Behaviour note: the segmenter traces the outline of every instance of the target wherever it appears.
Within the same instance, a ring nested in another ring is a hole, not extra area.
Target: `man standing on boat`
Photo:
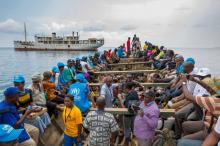
[[[130,47],[131,44],[130,37],[128,37],[127,44],[127,57],[129,57],[131,52],[130,53],[131,45]]]
[[[104,83],[101,88],[100,95],[101,96],[105,98],[106,106],[107,107],[113,107],[113,98],[114,100],[113,94],[112,79],[112,77],[111,76],[107,76],[104,80],[105,85]]]
[[[97,104],[97,109],[98,110],[89,112],[84,121],[83,120],[83,124],[84,128],[90,131],[89,139],[88,144],[90,146],[114,146],[115,140],[115,138],[118,132],[119,128],[119,127],[113,115],[110,113],[105,112],[105,110],[104,110],[106,102],[104,97],[99,97],[96,102]]]
[[[129,144],[130,139],[131,141],[130,136],[131,138],[131,134],[133,131],[134,121],[135,117],[135,113],[132,111],[128,114],[124,114],[124,120],[123,118],[124,128],[125,144],[123,145],[128,146]],[[125,98],[124,105],[126,108],[130,109],[131,105],[136,104],[138,101],[139,103],[139,97],[137,93],[133,88],[134,85],[133,82],[128,82],[126,85],[125,90],[126,94]]]
[[[90,97],[90,91],[88,86],[87,83],[83,82],[86,80],[83,74],[81,73],[76,75],[76,82],[69,87],[68,95],[69,93],[70,95],[74,96],[74,104],[79,108],[82,113],[82,114],[86,114],[90,108],[91,106],[90,102],[91,100],[93,107],[95,107],[95,103],[93,98],[92,97],[91,95]],[[90,98],[90,101],[89,100]]]
[[[155,134],[155,129],[156,129],[159,118],[160,111],[155,101],[154,102],[155,95],[153,91],[148,91],[144,93],[144,101],[140,104],[139,108],[140,107],[139,113],[136,117],[134,123],[134,134],[136,137],[138,141],[138,146],[151,146],[152,144],[153,138]]]

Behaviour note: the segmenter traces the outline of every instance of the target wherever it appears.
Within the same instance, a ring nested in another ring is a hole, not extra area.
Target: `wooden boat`
[[[97,76],[99,76],[107,74],[119,74],[138,73],[150,73],[161,72],[157,70],[151,70],[153,69],[146,70],[146,64],[151,64],[151,62],[142,62],[145,60],[142,58],[124,58],[122,59],[121,59],[119,64],[112,64],[108,65],[111,66],[112,70],[110,71],[97,71],[93,73]],[[62,118],[62,111],[60,111],[58,118],[53,118],[52,120],[52,124],[46,129],[44,134],[40,140],[39,146],[62,146],[63,142],[64,132],[64,124]],[[125,108],[106,108],[105,110],[113,114],[123,114],[128,112],[129,111]],[[161,109],[160,112],[163,117],[169,117],[173,115],[174,115],[175,111],[174,109]],[[170,85],[166,83],[142,83],[140,84],[146,87],[153,86],[155,86],[166,87]],[[114,68],[117,68],[117,66],[124,68],[127,66],[132,66],[132,70],[119,70],[113,71]],[[102,83],[91,83],[89,85],[92,87],[102,86]],[[134,68],[139,65],[140,66],[139,70],[134,70]],[[86,139],[84,146],[86,146],[87,145],[87,141]],[[91,112],[97,109],[91,108]],[[120,146],[122,145],[116,144]]]

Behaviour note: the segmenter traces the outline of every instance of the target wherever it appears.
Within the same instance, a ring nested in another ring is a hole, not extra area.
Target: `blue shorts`
[[[77,146],[82,146],[81,140],[79,144],[77,141],[77,137],[71,137],[65,134],[64,135],[64,146],[72,146],[74,144]]]

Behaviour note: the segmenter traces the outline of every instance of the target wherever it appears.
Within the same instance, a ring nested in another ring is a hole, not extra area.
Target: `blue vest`
[[[1,112],[0,113],[0,123],[3,124],[7,124],[13,126],[20,120],[20,117],[15,105],[8,103],[4,101],[3,101],[1,102],[0,103],[0,111],[3,111]],[[29,139],[30,139],[30,138],[24,127],[24,123],[23,123],[19,125],[18,129],[24,129],[18,138],[19,143],[21,143]],[[5,109],[5,113],[4,111]]]
[[[87,95],[89,92],[89,90],[86,83],[83,83],[77,82],[73,84],[69,87],[69,91],[68,94],[70,94],[74,96],[74,104],[79,108],[82,113],[88,111],[90,107],[91,106],[89,101]]]

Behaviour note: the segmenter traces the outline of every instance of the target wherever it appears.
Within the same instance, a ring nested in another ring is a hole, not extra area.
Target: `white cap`
[[[197,74],[197,75],[202,76],[206,76],[210,74],[210,69],[206,68],[200,68]]]

